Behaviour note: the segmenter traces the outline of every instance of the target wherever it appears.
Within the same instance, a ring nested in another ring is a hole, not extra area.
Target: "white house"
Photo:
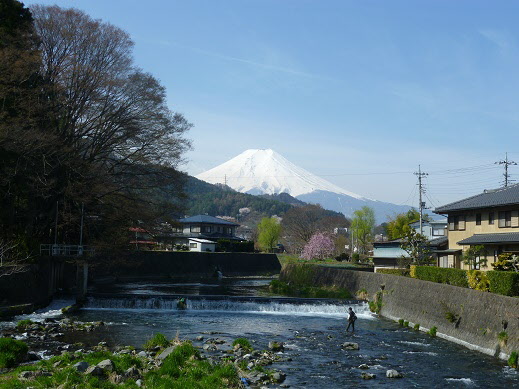
[[[216,243],[212,241],[206,239],[196,238],[189,238],[188,241],[189,251],[202,252],[215,252],[216,247]]]

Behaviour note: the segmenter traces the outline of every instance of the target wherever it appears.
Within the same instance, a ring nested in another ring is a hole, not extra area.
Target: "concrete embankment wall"
[[[60,290],[66,292],[75,293],[77,284],[76,279],[77,268],[75,261],[68,261],[64,258],[58,259],[47,257],[41,257],[33,264],[27,267],[24,271],[0,277],[0,317],[19,313],[30,312],[49,303],[55,293]]]
[[[519,299],[465,288],[441,284],[399,276],[360,272],[316,266],[313,275],[313,284],[319,286],[335,286],[347,289],[353,294],[362,289],[367,290],[370,300],[383,287],[383,303],[380,315],[394,320],[403,319],[413,324],[419,323],[423,331],[435,326],[439,336],[485,353],[505,358],[513,351],[519,351]],[[286,265],[280,275],[280,280],[289,281],[295,265]],[[499,342],[498,334],[503,331],[507,332],[508,338],[506,345]],[[447,318],[448,312],[454,315],[456,319],[453,323]]]
[[[141,251],[139,252],[129,252],[108,257],[101,257],[89,263],[89,274],[91,279],[95,280],[105,277],[128,278],[152,277],[212,276],[217,268],[226,276],[272,275],[280,272],[281,266],[275,254],[231,253],[178,252],[167,252]]]

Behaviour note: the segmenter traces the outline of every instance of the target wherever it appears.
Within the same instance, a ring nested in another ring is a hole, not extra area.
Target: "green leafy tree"
[[[410,263],[418,265],[428,265],[432,263],[434,259],[432,258],[431,253],[429,242],[427,238],[424,235],[420,234],[414,229],[410,229],[405,235],[402,240],[401,244],[401,248],[406,251],[410,258],[403,258],[403,262],[408,264]]]
[[[487,263],[485,256],[486,251],[484,245],[476,245],[474,246],[470,246],[463,254],[462,260],[465,265],[468,265],[471,270],[476,269],[480,266],[485,267]]]
[[[375,225],[375,215],[373,209],[367,206],[363,206],[361,209],[354,212],[354,216],[351,222],[351,230],[353,241],[353,245],[357,245],[359,252],[362,254],[366,253],[373,239],[373,232]]]
[[[405,213],[398,214],[390,219],[386,226],[386,231],[387,235],[390,240],[397,239],[406,236],[410,232],[411,228],[409,225],[411,223],[419,220],[420,216],[419,211],[412,209]]]
[[[263,218],[257,227],[258,231],[258,242],[260,246],[263,250],[271,252],[277,243],[281,233],[281,226],[276,218],[273,217],[269,218]]]

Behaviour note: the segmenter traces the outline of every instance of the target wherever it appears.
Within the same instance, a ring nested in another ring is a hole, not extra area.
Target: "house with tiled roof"
[[[179,225],[173,228],[173,232],[172,236],[174,243],[188,246],[193,251],[199,251],[195,244],[208,244],[208,241],[216,242],[220,239],[241,241],[244,240],[236,236],[236,229],[240,225],[231,221],[220,218],[207,215],[198,215],[178,220]]]
[[[448,262],[449,267],[468,269],[468,266],[463,264],[462,260],[463,252],[472,246],[483,245],[486,250],[485,257],[487,264],[481,269],[486,270],[492,270],[491,263],[497,261],[499,254],[507,252],[519,253],[519,184],[492,190],[486,190],[482,193],[437,208],[433,211],[438,214],[447,215],[448,219],[448,239],[449,243]]]
[[[448,240],[446,235],[447,219],[437,220],[423,221],[421,234],[425,236],[428,240],[431,255],[434,259],[438,267],[447,267],[447,257],[445,251],[448,245]],[[401,246],[403,239],[393,239],[395,240],[374,242],[373,259],[375,270],[386,268],[399,268],[401,258],[409,258],[409,255]],[[408,225],[417,232],[420,233],[420,222],[413,222]]]

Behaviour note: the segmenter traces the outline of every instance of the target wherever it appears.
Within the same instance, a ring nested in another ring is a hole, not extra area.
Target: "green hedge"
[[[410,275],[410,270],[408,269],[377,269],[377,273],[385,274],[389,274],[403,276],[409,277]]]
[[[487,275],[490,282],[490,292],[503,295],[510,296],[519,296],[519,273],[515,272],[503,271],[488,271]]]
[[[418,279],[430,281],[463,287],[468,287],[467,275],[465,270],[448,268],[442,268],[431,266],[416,266],[416,278]]]
[[[217,242],[216,252],[254,252],[254,241],[232,241],[228,239],[219,239]]]

